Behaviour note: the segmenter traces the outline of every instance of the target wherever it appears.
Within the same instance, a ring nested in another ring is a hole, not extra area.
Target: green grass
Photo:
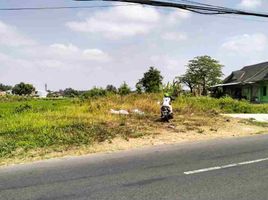
[[[141,130],[146,130],[147,121],[151,116],[149,114],[145,116],[135,116],[127,117],[108,114],[111,108],[118,109],[126,109],[131,107],[136,108],[137,106],[149,113],[152,108],[149,106],[146,108],[142,105],[144,101],[153,101],[148,98],[126,97],[111,96],[111,97],[102,98],[84,101],[68,99],[60,100],[42,100],[26,99],[22,101],[7,100],[0,103],[0,158],[7,158],[27,154],[27,151],[40,148],[49,149],[51,148],[68,149],[72,147],[83,145],[90,145],[97,142],[110,141],[118,135],[124,138],[135,137],[139,136]]]
[[[126,139],[140,137],[150,133],[163,125],[157,121],[159,114],[159,106],[156,102],[161,100],[161,94],[148,95],[146,94],[140,95],[132,94],[124,97],[113,95],[90,100],[70,99],[32,99],[15,97],[9,98],[0,98],[0,161],[9,158],[28,156],[27,152],[43,149],[49,151],[56,151],[67,150],[71,148],[90,145],[105,141],[109,141],[118,136]],[[254,105],[244,101],[237,101],[229,98],[219,99],[214,99],[207,97],[179,97],[173,104],[174,110],[176,115],[181,115],[195,113],[212,116],[221,112],[228,113],[268,113],[268,105]],[[124,116],[110,115],[109,109],[122,109],[131,110],[137,108],[147,113],[143,116],[134,115]]]
[[[173,107],[188,112],[194,111],[193,112],[216,113],[268,113],[268,104],[252,104],[247,101],[239,101],[228,97],[224,98],[218,99],[207,97],[181,97],[176,100]]]

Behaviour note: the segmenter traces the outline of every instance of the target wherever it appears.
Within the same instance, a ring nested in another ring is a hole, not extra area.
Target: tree
[[[106,87],[106,91],[112,93],[116,94],[117,92],[117,88],[115,86],[111,85],[107,85]]]
[[[12,86],[2,84],[1,82],[0,84],[0,91],[5,91],[13,89],[12,88]]]
[[[35,91],[35,89],[32,84],[27,84],[22,82],[20,83],[15,85],[12,90],[12,93],[18,95],[30,95],[34,93]]]
[[[143,78],[139,80],[138,84],[140,84],[145,92],[152,93],[156,93],[160,91],[161,89],[163,78],[160,71],[153,67],[150,67],[148,71],[144,73],[144,74]]]
[[[139,83],[137,83],[136,86],[136,91],[138,94],[142,94],[143,90],[142,92],[142,85]]]
[[[165,86],[164,84],[163,90],[164,92],[168,92],[172,97],[178,97],[182,92],[182,87],[180,82],[176,77],[171,84],[169,81]]]
[[[190,88],[190,89],[192,93],[194,89],[200,88],[201,90],[201,94],[203,95],[207,95],[210,87],[217,84],[221,82],[221,78],[223,75],[222,71],[223,65],[220,64],[218,60],[213,59],[209,56],[199,56],[201,57],[197,57],[192,60],[190,60],[187,66],[187,70],[185,74],[181,77],[180,76],[180,81]]]
[[[93,88],[90,90],[86,92],[82,95],[82,97],[87,98],[95,98],[102,97],[107,95],[107,91],[105,89],[101,88],[93,87],[95,88]]]
[[[193,93],[193,91],[196,87],[196,83],[195,76],[187,71],[187,73],[182,76],[176,78],[180,81],[179,82],[185,85],[189,88],[191,93]]]
[[[126,95],[131,93],[131,89],[130,88],[125,81],[118,89],[118,92],[121,96]]]
[[[71,88],[66,88],[63,92],[63,96],[66,97],[70,97],[70,98],[79,96],[79,91],[75,90]]]

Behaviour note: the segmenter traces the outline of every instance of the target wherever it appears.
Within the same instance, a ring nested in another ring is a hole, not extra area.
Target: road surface
[[[0,168],[0,199],[7,200],[79,200],[85,199],[96,200],[145,200],[149,199],[156,200],[245,200],[268,200],[268,135],[252,137],[209,141],[194,143],[187,143],[179,145],[172,145],[155,147],[109,154],[103,154],[88,156],[42,161],[37,163]]]

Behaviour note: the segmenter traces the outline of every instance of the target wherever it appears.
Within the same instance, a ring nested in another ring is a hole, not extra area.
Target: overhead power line
[[[227,15],[223,16],[217,15],[217,17],[230,19],[239,20],[253,21],[258,22],[265,22],[267,23],[268,21],[267,20],[263,20],[251,18],[242,18],[234,16],[225,16]],[[194,4],[200,5],[211,6],[212,6],[211,4],[207,4],[199,2],[188,0],[171,0],[173,1],[182,3],[181,2],[189,3]],[[227,7],[220,6],[216,6],[215,7],[221,8],[225,8]]]
[[[211,4],[207,4],[199,2],[188,0],[171,0],[173,1],[182,3],[182,2],[196,5],[211,6],[212,6]],[[213,5],[213,7],[221,8],[225,8],[226,7],[219,6],[215,6]]]
[[[99,8],[116,7],[133,6],[133,4],[120,4],[116,5],[105,5],[87,6],[68,6],[44,7],[24,7],[6,8],[0,8],[0,11],[16,11],[33,10],[56,10],[73,9],[90,9]]]
[[[100,0],[98,1],[113,2],[118,2],[133,3],[137,4],[153,6],[158,7],[163,7],[176,8],[190,11],[195,13],[209,15],[221,15],[228,14],[239,15],[248,16],[263,17],[268,18],[268,13],[261,13],[246,11],[240,10],[224,7],[217,6],[208,4],[204,4],[196,2],[190,1],[186,1],[189,3],[180,3],[172,1],[168,1],[150,0]],[[74,0],[77,1],[93,1],[91,0]]]
[[[122,2],[128,4],[105,5],[80,6],[58,6],[48,7],[50,6],[44,7],[26,7],[4,8],[0,8],[0,11],[23,11],[46,10],[53,10],[76,9],[88,9],[103,8],[116,7],[135,6],[135,4],[147,5],[151,6],[164,7],[177,8],[190,11],[195,13],[209,15],[223,15],[230,14],[237,15],[252,16],[268,18],[268,13],[259,13],[240,10],[225,7],[221,6],[212,5],[194,1],[192,0],[171,0],[167,1],[149,0],[73,0],[76,1],[92,1],[115,2]],[[241,20],[250,20],[249,18]]]

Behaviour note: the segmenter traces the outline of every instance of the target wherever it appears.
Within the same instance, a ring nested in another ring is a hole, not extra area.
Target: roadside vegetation
[[[43,99],[34,98],[31,94],[35,93],[35,88],[30,84],[19,83],[15,87],[0,85],[3,91],[12,90],[13,95],[0,96],[0,165],[71,154],[67,152],[77,151],[94,147],[92,151],[84,152],[96,152],[96,146],[101,147],[115,142],[115,146],[120,146],[115,140],[119,139],[127,143],[131,140],[135,139],[143,144],[152,144],[154,139],[158,137],[161,144],[168,140],[177,142],[179,138],[205,138],[213,136],[224,136],[227,132],[227,136],[233,136],[232,132],[245,134],[264,133],[267,128],[267,124],[256,123],[252,121],[229,119],[219,114],[224,113],[268,113],[268,105],[262,104],[252,104],[245,100],[239,101],[229,97],[213,98],[207,95],[210,86],[219,83],[222,75],[221,70],[222,66],[216,61],[207,56],[202,56],[190,61],[186,74],[176,78],[171,83],[163,84],[163,78],[160,72],[152,66],[136,84],[136,91],[132,91],[125,81],[119,88],[109,84],[105,89],[95,87],[87,91],[79,91],[69,88],[56,92],[50,91],[48,97]],[[171,123],[163,123],[159,121],[160,109],[159,103],[166,92],[170,93],[175,99],[173,103],[174,117]],[[111,113],[111,109],[128,111],[130,115],[119,115]],[[190,88],[189,93],[183,90],[183,83]],[[106,150],[111,150],[109,146]],[[142,112],[133,112],[138,110]]]
[[[0,105],[0,163],[9,158],[22,158],[32,156],[41,156],[51,152],[56,152],[65,151],[82,146],[89,146],[98,143],[107,142],[113,142],[114,138],[119,137],[125,140],[156,134],[161,130],[167,130],[171,127],[169,125],[158,121],[160,108],[157,102],[161,100],[162,94],[131,94],[126,96],[112,95],[90,99],[29,99],[1,98]],[[215,99],[208,97],[193,97],[181,96],[176,99],[173,104],[175,114],[175,118],[172,123],[173,129],[180,125],[178,132],[192,130],[198,133],[204,133],[203,127],[208,126],[212,130],[215,125],[215,120],[223,121],[219,113],[242,113],[253,112],[257,113],[268,112],[268,105],[254,105],[247,102],[233,100],[229,98]],[[114,115],[110,113],[110,109],[124,109],[130,111],[134,109],[138,109],[144,112],[144,115],[135,114],[125,115]]]

